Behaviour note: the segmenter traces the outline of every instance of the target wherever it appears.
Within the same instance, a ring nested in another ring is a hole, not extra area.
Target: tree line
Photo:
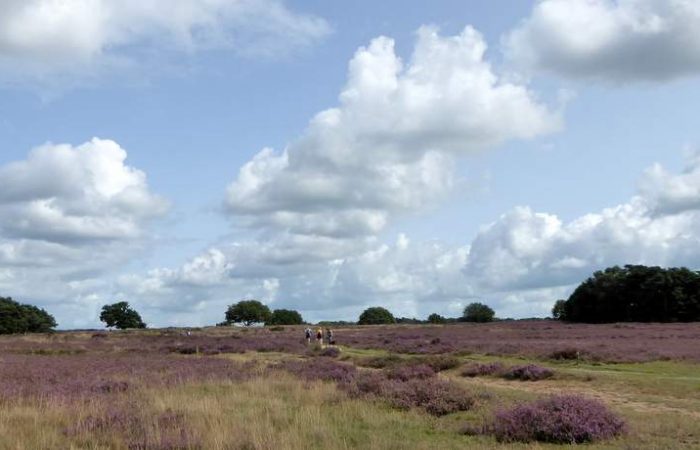
[[[666,268],[637,265],[627,265],[623,267],[615,266],[596,272],[577,287],[568,299],[557,300],[552,310],[552,317],[561,321],[592,323],[630,322],[683,322],[700,321],[700,272],[684,268]],[[320,322],[321,325],[425,324],[444,324],[458,322],[489,322],[495,320],[495,313],[488,305],[481,303],[471,303],[464,310],[462,316],[455,318],[448,318],[435,313],[431,314],[424,320],[414,318],[396,317],[384,307],[376,306],[368,308],[361,313],[356,322]],[[53,316],[43,309],[30,305],[17,302],[10,298],[0,297],[0,334],[47,332],[53,330],[57,325]],[[245,300],[229,306],[225,313],[225,320],[217,325],[242,324],[248,326],[259,323],[271,326],[282,325],[300,325],[306,323],[298,311],[287,309],[272,309],[257,300]],[[107,327],[120,329],[145,328],[146,324],[138,313],[125,301],[102,306],[100,319]]]
[[[551,314],[556,319],[572,322],[597,323],[630,322],[685,322],[700,321],[700,272],[684,268],[663,268],[655,266],[627,265],[623,267],[615,266],[596,272],[577,287],[568,299],[556,301]]]

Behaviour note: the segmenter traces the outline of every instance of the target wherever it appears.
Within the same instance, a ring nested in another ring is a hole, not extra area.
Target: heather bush
[[[303,379],[310,381],[322,380],[325,381],[333,381],[343,385],[353,381],[356,371],[355,366],[338,362],[324,358],[313,358],[304,360],[286,360],[277,364],[275,368],[287,371]]]
[[[559,360],[578,360],[582,358],[583,354],[579,349],[572,347],[568,347],[566,348],[558,349],[551,352],[548,356],[550,359]]]
[[[406,381],[413,379],[423,379],[435,377],[435,371],[431,366],[424,364],[412,364],[408,365],[398,365],[386,370],[387,379]]]
[[[365,358],[357,362],[359,366],[372,368],[379,369],[390,367],[398,364],[404,362],[404,359],[397,355],[393,354],[390,355],[377,357]]]
[[[461,375],[465,377],[471,377],[484,376],[499,375],[505,371],[505,366],[498,362],[494,362],[490,363],[475,363],[469,364],[462,369]]]
[[[337,347],[325,347],[319,354],[320,356],[327,357],[335,358],[339,357],[341,352],[340,351]]]
[[[402,409],[409,409],[415,407],[424,408],[430,415],[441,416],[455,412],[468,410],[474,405],[474,399],[458,386],[450,382],[432,378],[430,379],[412,379],[405,382],[395,381],[385,382],[383,394],[392,406]]]
[[[625,424],[623,420],[607,409],[605,405],[598,401],[578,396],[555,396],[530,403],[520,405],[510,409],[497,412],[493,423],[486,427],[486,431],[492,434],[501,442],[512,442],[516,441],[525,442],[537,441],[562,444],[574,444],[590,442],[611,438],[622,434],[625,430]]]
[[[553,376],[554,372],[547,368],[531,364],[527,365],[515,366],[508,369],[504,372],[503,377],[510,380],[533,381],[537,381],[549,378]]]
[[[432,356],[428,357],[423,360],[425,364],[429,365],[435,372],[439,372],[452,369],[458,367],[460,363],[459,359],[449,356]]]

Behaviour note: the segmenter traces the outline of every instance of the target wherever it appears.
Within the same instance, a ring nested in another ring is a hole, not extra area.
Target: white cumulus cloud
[[[511,139],[530,139],[555,131],[562,125],[559,113],[542,104],[525,86],[508,82],[500,78],[484,58],[486,45],[481,35],[470,26],[457,36],[443,37],[432,26],[419,29],[414,52],[406,63],[397,56],[392,38],[380,37],[358,50],[349,65],[348,81],[340,96],[340,106],[317,113],[304,134],[281,153],[266,148],[240,169],[237,179],[228,187],[227,206],[231,214],[247,219],[250,225],[301,235],[343,238],[373,236],[380,232],[394,215],[421,209],[450,191],[454,184],[454,158],[468,153],[491,148]]]
[[[539,0],[530,15],[504,38],[504,48],[509,59],[524,68],[552,73],[567,77],[586,79],[596,79],[615,82],[638,81],[661,81],[700,73],[700,35],[697,31],[700,27],[700,3],[696,0]]]
[[[28,76],[47,83],[64,73],[76,75],[129,65],[139,58],[142,63],[153,56],[147,49],[191,52],[210,49],[232,49],[242,53],[273,54],[295,48],[308,46],[329,33],[330,26],[321,18],[292,12],[279,0],[197,0],[179,1],[157,0],[4,0],[0,5],[0,67],[5,72],[3,78],[14,77],[17,82]]]

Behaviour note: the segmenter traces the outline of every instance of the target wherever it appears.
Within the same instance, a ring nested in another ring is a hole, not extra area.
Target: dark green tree
[[[271,311],[267,306],[256,300],[245,300],[229,306],[225,316],[227,323],[242,323],[246,326],[249,326],[254,323],[265,323],[269,321],[272,315]]]
[[[127,329],[132,328],[141,329],[146,328],[146,325],[137,311],[130,307],[128,302],[123,301],[112,304],[103,306],[100,316],[100,321],[104,322],[107,327],[114,327],[118,329]]]
[[[579,285],[566,302],[564,309],[566,320],[574,322],[599,323],[622,322],[687,322],[700,320],[700,272],[692,271],[686,268],[664,268],[653,266],[627,265],[623,267],[615,266],[599,271]]]
[[[552,309],[552,318],[556,320],[560,320],[564,321],[567,320],[567,316],[566,311],[567,305],[566,300],[561,299],[556,301]]]
[[[272,312],[269,320],[266,321],[266,325],[300,325],[304,323],[303,319],[300,313],[294,310],[282,309],[277,309]]]
[[[382,307],[370,307],[365,310],[359,317],[358,324],[363,325],[390,324],[396,323],[394,316],[386,309]]]
[[[468,322],[477,322],[481,323],[490,322],[494,320],[495,313],[493,309],[486,305],[481,303],[476,302],[468,305],[464,310],[462,320]]]
[[[446,318],[436,313],[433,313],[428,316],[427,321],[432,324],[443,324],[447,322]]]
[[[28,333],[37,332],[48,332],[57,326],[55,319],[44,310],[32,305],[21,304],[9,298],[4,298],[0,297],[0,334]]]

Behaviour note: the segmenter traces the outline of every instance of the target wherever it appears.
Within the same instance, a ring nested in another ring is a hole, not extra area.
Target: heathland
[[[0,336],[0,449],[254,449],[557,448],[567,441],[590,441],[584,448],[639,449],[700,448],[700,323],[576,325],[552,321],[516,321],[482,324],[355,326],[333,329],[336,346],[321,347],[304,339],[304,326],[252,328],[230,327],[99,332],[88,331]],[[531,423],[541,417],[540,430],[524,430],[523,413]],[[562,409],[576,417],[556,416]]]

